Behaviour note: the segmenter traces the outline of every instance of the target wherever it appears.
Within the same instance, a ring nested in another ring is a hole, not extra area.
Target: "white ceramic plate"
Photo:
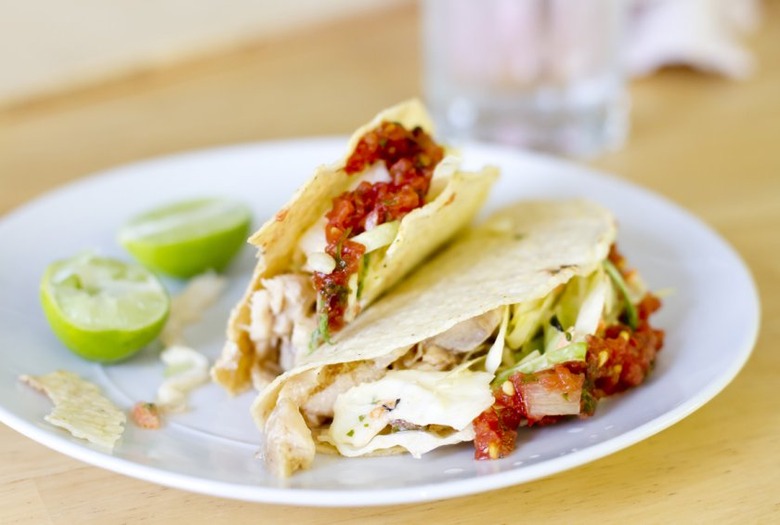
[[[71,370],[100,385],[108,396],[126,410],[138,400],[153,400],[163,369],[151,349],[120,365],[102,366],[77,359],[54,338],[45,321],[38,302],[38,281],[48,263],[87,249],[128,259],[114,240],[119,227],[130,216],[153,205],[195,196],[220,195],[240,198],[253,206],[258,223],[274,213],[319,163],[341,158],[345,140],[322,139],[240,146],[181,155],[118,168],[53,191],[0,219],[0,420],[41,444],[88,463],[160,484],[223,497],[262,502],[327,506],[360,506],[441,499],[513,485],[556,473],[610,454],[657,433],[693,412],[721,391],[740,370],[752,350],[758,327],[759,310],[756,289],[744,264],[726,242],[693,216],[663,198],[619,179],[557,161],[498,148],[474,145],[463,150],[467,165],[496,164],[503,170],[486,211],[521,198],[585,196],[613,209],[620,223],[619,245],[632,265],[639,268],[652,288],[673,288],[656,320],[668,335],[651,379],[640,388],[602,403],[594,417],[521,432],[517,451],[505,460],[477,462],[469,445],[441,449],[418,460],[408,457],[353,459],[319,456],[312,469],[283,482],[268,475],[254,455],[259,438],[248,414],[251,394],[232,399],[213,384],[197,390],[191,398],[192,412],[170,418],[162,430],[148,432],[129,424],[120,444],[109,454],[46,423],[42,417],[51,409],[49,400],[18,381],[19,374],[43,374],[60,368]],[[185,334],[192,344],[212,358],[219,354],[228,311],[240,296],[253,268],[253,253],[247,248],[231,269],[229,290],[205,320]],[[174,292],[181,284],[166,282]]]

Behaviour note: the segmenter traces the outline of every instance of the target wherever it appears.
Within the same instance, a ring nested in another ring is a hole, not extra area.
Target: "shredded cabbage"
[[[361,244],[365,246],[365,253],[369,253],[392,243],[396,237],[399,229],[400,221],[396,221],[398,220],[384,223],[351,238],[350,240]]]
[[[595,333],[604,314],[609,286],[603,270],[599,269],[585,277],[573,278],[567,285],[555,309],[555,314],[552,319],[556,320],[557,326],[550,323],[544,327],[544,347],[546,351],[564,346],[569,343],[585,341],[586,337]]]
[[[628,324],[632,329],[636,329],[638,322],[637,311],[632,301],[631,294],[625,281],[619,270],[607,259],[604,263],[604,268],[609,276],[623,296],[626,315]]]
[[[347,302],[347,306],[344,313],[344,317],[345,321],[349,322],[354,319],[359,312],[358,299],[358,291],[360,287],[359,282],[360,276],[356,273],[351,275],[350,275],[347,286],[348,290]]]
[[[549,317],[551,313],[551,308],[555,301],[557,294],[554,292],[549,294],[545,297],[537,300],[520,303],[512,306],[512,313],[509,332],[506,337],[506,343],[511,349],[516,350],[518,349],[531,339],[541,326]]]
[[[578,342],[550,350],[542,354],[538,351],[534,351],[521,361],[512,367],[497,375],[494,384],[500,384],[516,373],[534,373],[549,369],[553,367],[557,364],[573,361],[584,361],[587,353],[587,343],[583,342]]]
[[[507,328],[509,320],[509,307],[503,307],[502,321],[497,335],[495,341],[489,350],[486,358],[485,367],[486,371],[493,375],[501,364],[503,359]]]
[[[516,373],[533,373],[551,368],[557,364],[569,361],[584,361],[587,350],[586,337],[595,333],[604,316],[604,312],[612,293],[611,284],[603,270],[600,268],[586,276],[572,278],[560,293],[553,292],[544,298],[519,304],[513,306],[509,332],[506,337],[507,345],[514,349],[521,348],[522,360],[497,374],[495,383],[501,383]]]
[[[590,292],[581,305],[574,327],[574,337],[576,338],[594,334],[598,328],[599,322],[603,316],[608,288],[605,278],[601,272],[597,272]]]

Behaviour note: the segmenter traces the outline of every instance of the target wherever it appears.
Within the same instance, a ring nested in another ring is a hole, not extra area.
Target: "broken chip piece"
[[[20,380],[47,395],[54,404],[53,410],[43,418],[53,425],[63,428],[75,436],[111,450],[124,431],[126,415],[107,398],[103,394],[98,386],[69,371],[60,370],[41,376],[20,375]]]

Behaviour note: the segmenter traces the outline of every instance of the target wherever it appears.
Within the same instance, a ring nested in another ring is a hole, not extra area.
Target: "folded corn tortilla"
[[[566,284],[597,274],[616,237],[614,216],[598,205],[580,200],[560,202],[529,202],[502,209],[413,274],[338,334],[332,344],[324,345],[305,357],[298,367],[280,376],[261,392],[252,406],[252,415],[263,436],[263,456],[270,471],[281,477],[310,466],[316,452],[324,443],[347,457],[405,451],[417,456],[443,445],[473,440],[472,420],[493,403],[491,384],[504,350],[510,308],[539,301],[563,289]],[[476,366],[469,366],[468,345],[492,348]],[[447,358],[459,361],[440,366]],[[426,351],[422,357],[412,353]]]
[[[416,100],[410,100],[382,112],[352,135],[344,158],[332,165],[318,168],[313,176],[274,217],[264,224],[248,241],[258,248],[258,262],[246,293],[231,313],[227,330],[227,340],[221,356],[212,369],[212,379],[234,395],[254,385],[260,388],[283,370],[297,363],[302,346],[308,346],[316,323],[310,314],[313,289],[309,276],[301,272],[301,245],[318,228],[324,228],[323,217],[332,206],[333,198],[355,186],[359,174],[349,175],[344,170],[345,163],[364,134],[386,121],[399,123],[407,129],[419,126],[430,135],[434,133],[431,120],[422,104]],[[360,277],[360,283],[352,283],[351,291],[360,290],[352,314],[361,312],[414,267],[471,221],[480,208],[498,174],[496,169],[488,167],[477,173],[459,171],[457,159],[446,157],[435,169],[425,204],[402,217],[391,242],[370,254],[370,263]],[[284,343],[266,334],[276,329],[290,333]],[[268,303],[265,311],[258,303]],[[264,324],[272,328],[257,329]]]

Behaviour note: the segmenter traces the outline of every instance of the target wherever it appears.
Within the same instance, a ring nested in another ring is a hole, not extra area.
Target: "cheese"
[[[377,450],[400,446],[417,456],[439,446],[474,439],[470,423],[494,402],[489,385],[493,374],[481,372],[464,371],[458,374],[436,371],[398,370],[388,372],[384,377],[374,382],[357,385],[339,396],[334,405],[334,417],[329,430],[329,441],[333,443],[343,456],[356,456]],[[387,434],[380,434],[391,422],[400,428],[412,428]],[[425,429],[429,425],[434,425],[441,431],[435,432]]]

